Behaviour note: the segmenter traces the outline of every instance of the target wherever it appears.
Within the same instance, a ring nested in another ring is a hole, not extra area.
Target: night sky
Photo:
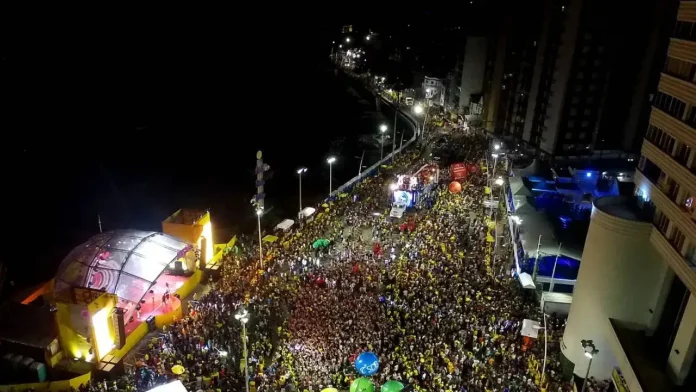
[[[361,109],[345,97],[344,87],[328,82],[331,70],[327,60],[332,39],[338,39],[341,25],[352,23],[385,31],[403,27],[399,21],[420,21],[450,12],[446,8],[434,11],[365,8],[352,3],[314,7],[247,5],[251,9],[206,10],[162,9],[137,12],[122,20],[113,16],[108,19],[35,21],[5,29],[0,66],[2,153],[6,220],[1,231],[8,247],[0,256],[18,285],[51,277],[56,266],[69,250],[98,232],[97,215],[101,215],[104,230],[131,228],[160,230],[160,221],[180,207],[210,208],[222,229],[237,230],[254,215],[248,202],[254,192],[252,174],[255,150],[263,149],[275,173],[268,192],[279,214],[290,214],[281,207],[296,203],[296,167],[310,167],[303,188],[308,199],[319,197],[328,181],[324,160],[336,138],[369,132],[364,123],[357,123]],[[353,156],[346,156],[335,167],[339,179],[349,179],[358,165]]]

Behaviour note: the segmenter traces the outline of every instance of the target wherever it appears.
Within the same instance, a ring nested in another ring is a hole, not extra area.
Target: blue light
[[[588,178],[592,176],[592,173],[591,172],[587,172],[586,174],[586,178],[587,176]]]

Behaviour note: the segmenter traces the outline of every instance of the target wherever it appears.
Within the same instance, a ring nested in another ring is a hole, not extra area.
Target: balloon
[[[366,378],[362,377],[354,380],[350,387],[350,392],[374,392],[374,385],[371,380]]]
[[[400,382],[399,381],[391,380],[392,381],[388,381],[381,386],[381,392],[398,392],[403,390],[404,389],[404,385]]]
[[[454,181],[449,184],[449,191],[452,193],[458,193],[462,191],[462,187],[460,183],[456,181]]]
[[[377,357],[374,353],[370,352],[364,352],[359,354],[355,362],[355,367],[359,374],[366,376],[370,376],[376,373],[379,369],[379,361]]]

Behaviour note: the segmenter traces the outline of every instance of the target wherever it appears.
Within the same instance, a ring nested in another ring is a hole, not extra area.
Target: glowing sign
[[[109,353],[114,346],[114,339],[109,329],[108,317],[110,316],[110,312],[108,308],[103,308],[92,316],[92,325],[96,342],[96,349],[98,357],[98,360],[100,360]]]
[[[413,203],[413,194],[410,192],[399,190],[393,192],[394,204],[403,205],[407,207],[411,207]]]

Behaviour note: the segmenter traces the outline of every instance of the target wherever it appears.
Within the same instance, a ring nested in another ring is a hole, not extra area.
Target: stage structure
[[[118,303],[118,296],[104,291],[86,288],[72,288],[56,295],[56,319],[59,330],[59,341],[66,357],[89,362],[98,362],[119,344],[125,340],[123,327],[119,328],[114,321],[116,314],[115,310]]]
[[[177,238],[187,243],[196,245],[200,252],[200,263],[199,268],[203,270],[205,266],[214,257],[213,242],[213,232],[209,211],[190,209],[180,209],[162,222],[162,228],[164,233]]]

